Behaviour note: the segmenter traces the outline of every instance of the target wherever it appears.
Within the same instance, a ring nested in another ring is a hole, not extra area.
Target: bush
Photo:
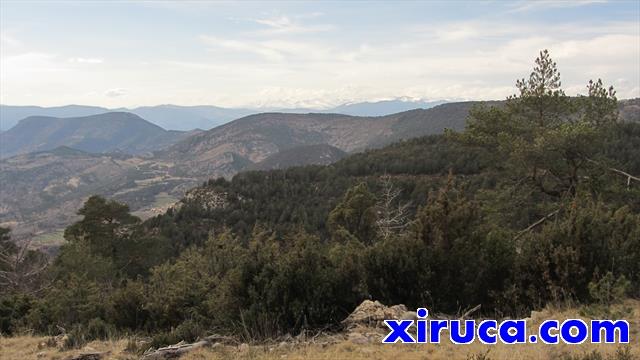
[[[626,296],[631,284],[623,274],[616,279],[612,272],[607,272],[601,279],[592,281],[588,285],[590,295],[594,302],[601,305],[609,306],[613,304],[621,302]]]
[[[640,216],[631,212],[627,206],[610,210],[604,203],[588,199],[576,199],[561,212],[556,220],[545,223],[538,232],[530,232],[521,238],[521,253],[517,258],[518,264],[515,270],[516,283],[522,292],[521,299],[530,299],[529,306],[543,307],[549,301],[559,302],[567,300],[587,303],[592,301],[609,303],[621,299],[625,293],[637,293],[640,270]],[[599,269],[615,269],[616,272],[600,278]]]
[[[145,307],[147,300],[144,286],[141,281],[128,281],[121,287],[116,289],[111,293],[108,304],[105,317],[117,327],[121,329],[125,329],[134,331],[145,327],[149,319],[149,312]]]
[[[90,341],[97,340],[107,340],[112,338],[116,336],[117,334],[115,327],[101,319],[95,318],[90,320],[86,326],[85,334],[85,338]]]
[[[13,335],[20,325],[22,325],[25,317],[31,309],[33,305],[33,300],[29,295],[13,294],[13,295],[0,296],[0,335]]]
[[[98,318],[93,318],[86,325],[80,324],[75,324],[69,332],[65,334],[63,346],[64,349],[71,349],[83,347],[86,343],[96,340],[108,340],[116,337],[117,333],[115,327],[109,324],[103,320]]]
[[[205,335],[205,328],[197,322],[193,320],[186,320],[170,332],[164,332],[153,336],[150,346],[156,348],[165,346],[175,344],[181,341],[190,342],[194,342],[200,337]]]

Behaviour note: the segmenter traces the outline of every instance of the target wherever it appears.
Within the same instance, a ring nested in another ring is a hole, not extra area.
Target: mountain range
[[[71,117],[80,117],[113,111],[133,113],[156,125],[168,130],[178,130],[185,131],[197,129],[210,129],[235,119],[252,114],[267,112],[304,113],[308,112],[329,113],[338,113],[357,116],[381,116],[418,108],[429,108],[442,103],[444,101],[428,102],[403,98],[374,102],[351,103],[328,109],[297,108],[293,109],[277,108],[226,108],[206,105],[202,106],[187,106],[169,105],[145,106],[128,109],[124,108],[110,109],[102,107],[74,105],[55,107],[22,106],[0,105],[0,131],[5,131],[16,125],[21,120],[30,116]]]

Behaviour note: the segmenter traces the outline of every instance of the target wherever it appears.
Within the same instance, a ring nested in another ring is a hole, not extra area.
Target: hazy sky
[[[569,94],[584,93],[588,79],[601,77],[605,83],[614,85],[620,98],[640,97],[640,5],[639,1],[433,2],[238,2],[51,1],[33,2],[0,0],[0,102],[4,104],[31,104],[47,106],[75,103],[112,107],[150,105],[169,103],[183,105],[326,107],[346,102],[384,99],[404,96],[431,100],[501,99],[514,92],[514,80],[528,75],[539,49],[548,48],[559,66],[565,88]]]

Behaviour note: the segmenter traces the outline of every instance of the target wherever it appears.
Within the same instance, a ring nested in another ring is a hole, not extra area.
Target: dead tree
[[[4,292],[17,292],[35,294],[44,288],[42,281],[42,275],[48,264],[47,258],[43,253],[30,249],[31,239],[17,246],[5,247],[0,247],[0,289]]]
[[[404,230],[409,225],[408,216],[408,210],[411,203],[399,203],[399,197],[402,191],[394,186],[391,180],[391,176],[385,174],[380,178],[382,185],[382,192],[380,198],[376,204],[376,210],[377,216],[376,225],[382,238],[386,240],[392,236]]]

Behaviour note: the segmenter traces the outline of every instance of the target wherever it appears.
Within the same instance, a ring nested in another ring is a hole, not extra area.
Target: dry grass
[[[326,346],[309,344],[294,347],[264,346],[253,346],[244,351],[234,346],[226,346],[210,349],[200,349],[181,358],[186,360],[207,359],[226,359],[233,360],[248,359],[271,360],[282,359],[293,360],[310,359],[327,360],[342,359],[365,360],[381,359],[440,360],[465,359],[469,356],[487,353],[489,359],[525,360],[530,359],[558,359],[563,353],[582,354],[596,350],[603,354],[613,354],[621,346],[617,345],[601,345],[585,344],[577,346],[561,345],[556,346],[537,344],[515,345],[510,346],[501,344],[490,346],[475,343],[470,345],[458,346],[449,343],[435,344],[388,345],[378,344],[359,345],[346,341]],[[38,344],[46,339],[24,336],[22,337],[0,339],[0,352],[2,360],[43,359],[56,359],[63,360],[84,352],[99,351],[110,351],[107,359],[138,359],[137,355],[125,352],[127,340],[105,342],[94,342],[79,350],[61,352],[54,348],[39,348]],[[631,345],[632,354],[640,360],[640,350],[637,339]]]
[[[257,345],[248,347],[222,346],[195,351],[181,358],[186,360],[207,359],[221,359],[238,360],[243,359],[274,360],[323,359],[327,360],[342,359],[365,360],[384,359],[431,360],[484,359],[473,355],[489,353],[486,359],[499,360],[524,360],[543,359],[553,360],[561,358],[565,354],[579,355],[589,353],[595,350],[604,355],[614,354],[622,346],[614,344],[548,345],[542,344],[506,345],[502,344],[492,345],[484,345],[477,342],[469,345],[454,345],[446,341],[439,344],[400,344],[388,345],[379,343],[367,344],[354,344],[345,337],[336,343],[322,344],[323,338],[315,342],[306,342],[298,345],[288,344]],[[92,342],[82,349],[62,352],[54,348],[45,346],[46,338],[29,336],[20,336],[11,338],[0,338],[0,356],[1,360],[44,359],[67,359],[79,353],[93,351],[110,351],[108,359],[138,359],[137,355],[126,352],[127,340],[123,339],[109,342]],[[628,300],[624,306],[632,310],[625,318],[631,323],[631,340],[628,346],[635,359],[640,359],[640,301]],[[576,316],[578,310],[572,309],[547,308],[529,321],[534,327],[545,319],[587,318]]]
[[[311,359],[324,360],[345,359],[362,360],[385,359],[427,360],[440,360],[467,359],[477,355],[487,354],[487,359],[507,359],[511,360],[522,359],[547,359],[552,360],[559,359],[563,353],[579,354],[592,352],[583,347],[577,348],[550,347],[525,345],[512,347],[506,346],[489,347],[480,345],[456,346],[450,344],[436,345],[357,345],[346,343],[341,343],[327,347],[309,346],[291,351],[252,349],[246,353],[203,350],[187,355],[182,359],[253,359],[270,360],[283,359],[294,360]],[[615,353],[617,347],[608,345],[607,348],[597,348],[603,354],[610,354]],[[636,351],[635,356],[640,358],[640,352]]]
[[[244,351],[234,346],[227,346],[210,349],[200,349],[181,358],[187,360],[201,360],[205,359],[236,360],[254,359],[259,360],[297,360],[308,359],[327,360],[342,359],[365,360],[383,359],[432,360],[445,360],[466,359],[474,355],[488,353],[488,359],[531,360],[545,359],[554,360],[560,358],[564,353],[577,354],[585,354],[595,350],[603,354],[614,354],[620,345],[596,345],[588,344],[576,346],[561,345],[557,346],[534,344],[508,346],[504,345],[488,346],[475,343],[471,345],[456,346],[449,343],[416,345],[386,345],[378,344],[360,345],[345,341],[340,343],[327,346],[308,344],[291,348],[283,348],[276,346],[253,346]],[[0,357],[4,360],[41,359],[55,359],[64,360],[84,352],[97,351],[110,351],[107,359],[139,359],[138,355],[125,352],[126,340],[107,342],[94,342],[79,350],[61,352],[54,348],[38,349],[38,343],[44,339],[31,337],[0,338]],[[631,346],[632,354],[640,360],[640,351],[637,340]]]
[[[100,341],[91,342],[81,349],[66,351],[60,351],[54,347],[47,346],[47,337],[19,336],[17,337],[0,337],[0,359],[5,360],[46,359],[54,359],[63,360],[82,353],[98,351],[99,352],[111,352],[107,358],[112,359],[137,359],[138,357],[124,351],[128,340]]]

